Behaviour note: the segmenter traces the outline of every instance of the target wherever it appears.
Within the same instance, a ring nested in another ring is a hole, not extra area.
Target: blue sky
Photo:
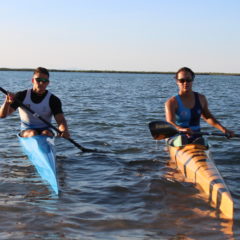
[[[0,27],[1,31],[0,44],[0,67],[24,68],[25,67],[34,68],[38,66],[60,69],[95,70],[150,71],[174,71],[183,66],[191,67],[195,72],[229,72],[240,73],[239,61],[240,51],[240,1],[236,0],[98,0],[9,0],[0,2]]]

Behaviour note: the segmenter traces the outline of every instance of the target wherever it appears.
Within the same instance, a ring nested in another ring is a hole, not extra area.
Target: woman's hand
[[[223,133],[225,134],[227,138],[231,138],[234,137],[234,132],[225,128],[224,129]]]
[[[176,129],[178,130],[178,131],[182,133],[186,134],[186,135],[188,138],[192,136],[191,135],[195,134],[194,133],[190,128],[182,128],[180,127]]]

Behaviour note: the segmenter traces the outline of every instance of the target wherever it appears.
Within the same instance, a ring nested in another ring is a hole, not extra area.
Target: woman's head
[[[181,79],[179,78],[179,74],[182,72],[183,72],[187,73],[184,75],[189,75],[189,76],[192,80],[193,81],[195,77],[195,73],[189,68],[187,67],[183,67],[179,69],[175,75],[176,80],[177,80]]]
[[[180,69],[179,69],[176,74],[175,76],[176,80],[176,82],[179,88],[179,92],[182,93],[188,93],[192,91],[192,83],[195,77],[195,74],[190,68],[184,67]]]

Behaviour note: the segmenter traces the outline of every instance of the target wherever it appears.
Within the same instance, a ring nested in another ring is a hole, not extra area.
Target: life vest
[[[52,95],[49,91],[42,101],[39,103],[34,103],[31,99],[31,89],[28,89],[27,92],[25,99],[23,100],[23,104],[27,106],[40,116],[46,120],[46,121],[51,122],[52,118],[52,112],[49,104],[51,95]],[[22,130],[27,129],[48,128],[48,125],[39,119],[33,116],[34,115],[21,107],[18,108],[21,122],[21,128]]]
[[[202,111],[201,103],[200,102],[198,93],[194,92],[195,100],[195,104],[193,108],[191,109],[185,107],[179,95],[176,96],[176,101],[177,99],[178,106],[176,114],[176,124],[184,128],[190,128],[194,131],[200,131],[200,119]]]

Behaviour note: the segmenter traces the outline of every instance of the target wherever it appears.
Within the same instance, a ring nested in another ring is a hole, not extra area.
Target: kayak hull
[[[193,183],[199,187],[205,194],[208,198],[209,203],[218,210],[223,213],[224,217],[229,219],[233,219],[233,212],[234,206],[232,198],[230,192],[227,187],[221,175],[215,165],[210,156],[209,151],[205,146],[194,144],[189,144],[182,147],[175,147],[168,144],[167,143],[171,158],[175,163],[183,175],[186,181]]]
[[[18,133],[18,138],[19,140],[24,153],[27,155],[29,160],[31,161],[41,178],[48,183],[56,194],[60,193],[59,192],[57,179],[56,174],[56,155],[55,151],[54,138],[52,137],[45,136],[41,135],[37,135],[32,137],[24,138],[19,136],[19,134]]]

